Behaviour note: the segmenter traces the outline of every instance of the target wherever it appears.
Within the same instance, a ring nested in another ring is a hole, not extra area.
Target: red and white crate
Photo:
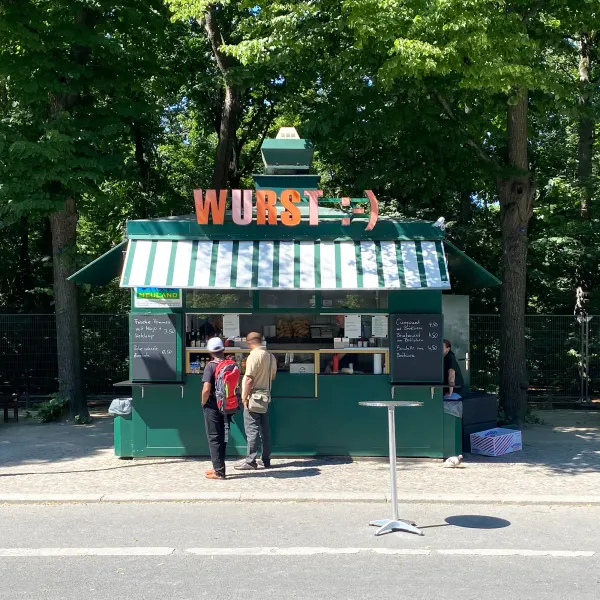
[[[501,428],[494,428],[471,434],[470,436],[472,453],[488,456],[498,456],[522,450],[522,438],[521,431]]]

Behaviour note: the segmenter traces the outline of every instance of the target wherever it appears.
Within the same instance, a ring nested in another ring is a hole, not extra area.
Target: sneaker
[[[236,470],[243,471],[256,470],[258,465],[254,464],[248,463],[244,461],[235,465],[234,467]]]
[[[270,461],[262,461],[263,468],[268,469],[270,469],[272,466]]]
[[[205,476],[207,479],[218,480],[225,480],[226,476],[218,474],[217,473],[213,471],[208,471]]]

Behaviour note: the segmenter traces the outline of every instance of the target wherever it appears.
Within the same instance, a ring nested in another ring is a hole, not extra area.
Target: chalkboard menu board
[[[131,381],[178,381],[178,321],[181,316],[174,314],[132,314],[130,324],[131,330]]]
[[[390,330],[390,370],[392,383],[443,383],[443,316],[439,314],[395,314],[389,316]]]

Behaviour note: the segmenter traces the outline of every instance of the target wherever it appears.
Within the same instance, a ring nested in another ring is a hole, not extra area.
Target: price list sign
[[[428,315],[424,314],[408,315],[397,314],[389,316],[390,334],[390,370],[392,383],[434,383],[438,384],[443,382],[443,316],[439,314]]]
[[[176,381],[178,377],[177,367],[178,359],[178,334],[177,320],[180,315],[172,314],[153,314],[149,315],[131,315],[131,377],[133,381]]]

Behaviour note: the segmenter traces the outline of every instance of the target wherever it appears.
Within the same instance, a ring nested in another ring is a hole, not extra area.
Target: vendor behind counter
[[[464,390],[464,381],[461,370],[449,340],[444,339],[444,391],[443,389],[444,399],[451,400],[457,400],[462,398],[461,394],[465,394],[468,390]]]

